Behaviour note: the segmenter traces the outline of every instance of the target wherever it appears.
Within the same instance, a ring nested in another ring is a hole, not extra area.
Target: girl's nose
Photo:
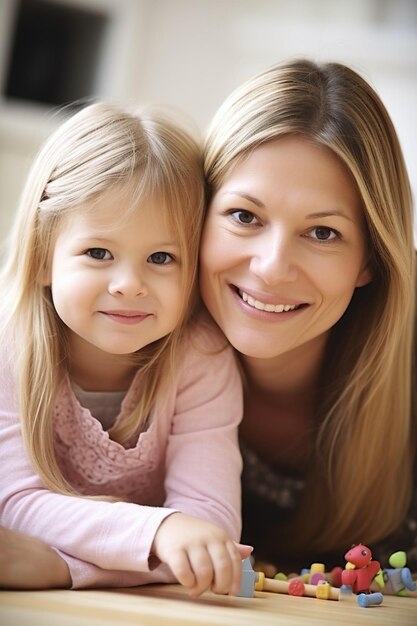
[[[262,239],[262,237],[257,241],[251,257],[250,266],[251,271],[266,284],[270,285],[283,282],[291,282],[295,281],[298,275],[296,253],[294,249],[294,243],[283,236],[271,235]]]
[[[111,295],[123,295],[131,297],[144,296],[148,294],[148,290],[145,282],[138,269],[123,267],[118,268],[117,272],[113,275],[109,283],[108,290]]]

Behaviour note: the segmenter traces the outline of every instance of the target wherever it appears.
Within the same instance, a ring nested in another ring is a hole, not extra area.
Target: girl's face
[[[355,289],[368,283],[371,279],[366,257],[364,220],[358,191],[347,169],[330,150],[295,136],[287,136],[270,142],[254,150],[245,160],[233,167],[214,196],[209,209],[201,246],[201,287],[203,298],[210,312],[233,346],[244,355],[261,358],[272,358],[285,354],[322,336],[340,319],[347,307]]]
[[[165,212],[157,202],[148,201],[122,219],[124,212],[123,192],[116,189],[94,203],[85,206],[64,218],[55,240],[49,280],[55,310],[69,330],[71,354],[76,357],[82,354],[84,359],[106,359],[104,353],[115,355],[130,354],[170,333],[179,322],[183,305],[182,271],[179,246],[165,217]]]

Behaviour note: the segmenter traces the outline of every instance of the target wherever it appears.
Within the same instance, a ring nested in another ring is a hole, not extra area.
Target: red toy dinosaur
[[[380,569],[380,562],[372,560],[372,552],[368,547],[362,544],[352,546],[344,556],[349,565],[347,565],[348,569],[343,570],[341,577],[342,585],[347,585],[351,586],[352,590],[355,594],[366,593],[370,593],[370,587],[373,579]]]

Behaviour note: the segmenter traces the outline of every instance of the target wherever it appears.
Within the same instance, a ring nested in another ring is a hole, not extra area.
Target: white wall
[[[380,93],[396,125],[405,154],[415,196],[417,192],[417,127],[416,123],[417,81],[417,0],[265,0],[98,0],[54,0],[62,4],[99,7],[113,19],[107,33],[94,93],[128,102],[154,102],[172,105],[189,114],[203,131],[223,98],[236,86],[254,73],[275,62],[298,56],[308,56],[318,60],[333,60],[347,63],[364,75]],[[7,231],[32,154],[57,121],[56,115],[52,120],[49,109],[0,100],[0,241]],[[7,59],[8,47],[17,0],[0,0],[0,84]]]

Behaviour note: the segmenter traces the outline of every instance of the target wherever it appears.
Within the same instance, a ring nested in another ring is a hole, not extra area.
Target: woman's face
[[[367,263],[364,220],[358,191],[349,172],[332,151],[296,136],[286,136],[267,143],[256,149],[243,161],[233,167],[214,196],[209,209],[201,246],[201,287],[203,298],[211,314],[233,346],[244,355],[261,358],[272,358],[288,352],[322,336],[338,321],[346,309],[356,288],[366,284],[372,279]]]

